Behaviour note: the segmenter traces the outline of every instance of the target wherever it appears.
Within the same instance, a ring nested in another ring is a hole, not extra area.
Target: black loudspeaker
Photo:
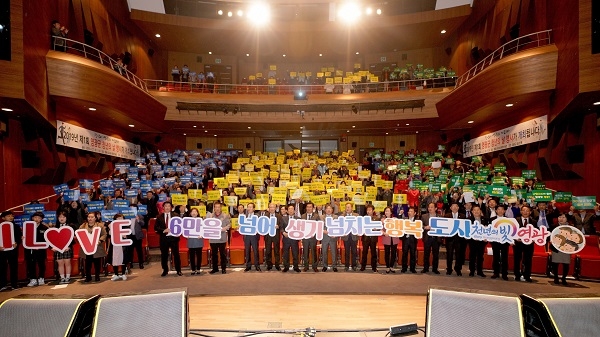
[[[592,54],[600,53],[600,3],[597,1],[591,1],[592,9]]]
[[[130,54],[127,50],[124,54],[123,59],[124,60],[122,60],[125,65],[129,65],[131,61],[132,57],[131,52]]]
[[[155,144],[157,144],[162,140],[161,136],[156,136],[154,140],[155,142]]]
[[[148,48],[148,54],[151,58],[152,57],[154,53],[154,49],[150,48],[149,50]]]
[[[197,149],[202,149],[202,143],[197,143]]]
[[[38,168],[40,165],[40,159],[37,154],[37,151],[29,150],[22,150],[21,153],[22,164],[22,168]]]
[[[251,149],[251,144],[250,143],[246,143],[245,145],[246,149]]]
[[[93,45],[95,38],[94,39],[94,34],[90,31],[86,29],[84,29],[84,43],[88,45]]]
[[[399,142],[399,146],[401,147],[405,147],[406,144],[404,140],[403,140]]]
[[[487,294],[479,291],[438,289],[430,288],[427,299],[426,322],[426,336],[444,337],[457,336],[525,336],[523,324],[521,301],[518,297],[504,296],[493,294]]]
[[[447,134],[443,133],[440,135],[442,141],[445,142],[447,141]]]
[[[136,145],[139,145],[141,140],[140,138],[136,136],[137,137],[133,137],[132,139],[132,143]]]
[[[463,139],[466,143],[467,142],[471,140],[471,136],[470,133],[467,133],[463,135]]]
[[[471,55],[475,61],[478,61],[480,59],[480,55],[478,47],[473,47],[471,51]]]
[[[31,295],[21,295],[4,301],[0,306],[0,336],[36,336],[40,335],[49,336],[64,336],[69,337],[86,336],[90,333],[94,316],[94,309],[99,297],[98,295],[83,298],[71,297],[63,297],[48,295],[40,295],[44,298],[36,298]],[[31,314],[35,312],[38,317],[34,319]]]
[[[451,47],[447,47],[445,50],[446,54],[449,56],[451,55],[452,51]]]
[[[517,39],[519,37],[520,33],[520,24],[516,23],[513,27],[511,27],[510,31],[509,35],[510,33],[511,40]]]
[[[533,296],[525,295],[520,296],[523,306],[523,315],[525,319],[524,323],[526,331],[531,332],[528,336],[543,336],[548,337],[571,336],[592,336],[597,335],[600,328],[600,322],[597,318],[600,311],[600,294],[560,294],[559,297],[555,294],[549,295],[537,295]]]
[[[357,142],[352,142],[351,145],[354,149],[355,148],[357,147]]]
[[[583,163],[584,161],[585,154],[584,149],[584,145],[573,145],[575,146],[571,146],[567,147],[567,154],[566,152],[568,163],[572,164],[579,163]]]
[[[92,337],[111,337],[123,334],[123,331],[129,331],[137,336],[176,336],[187,337],[189,331],[188,300],[186,291],[172,291],[174,292],[157,293],[151,292],[139,295],[102,298],[98,303],[92,331]]]

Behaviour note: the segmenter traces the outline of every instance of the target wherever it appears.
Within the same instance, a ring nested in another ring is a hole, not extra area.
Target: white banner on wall
[[[133,160],[140,156],[141,151],[140,146],[120,139],[86,129],[63,121],[57,120],[57,131],[56,144],[79,149]]]
[[[488,134],[487,134],[463,143],[463,157],[470,157],[518,146],[548,139],[547,116],[543,116]]]

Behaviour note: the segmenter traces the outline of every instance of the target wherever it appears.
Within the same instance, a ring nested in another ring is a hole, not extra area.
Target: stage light
[[[515,105],[511,103],[510,103],[505,105],[507,106],[505,107],[511,107]]]
[[[212,55],[212,52],[210,51],[207,53],[210,55]]]
[[[243,11],[242,10],[238,10],[237,13],[237,15],[241,17],[242,15],[243,17]]]
[[[9,108],[3,108],[0,110],[8,112],[12,112],[13,110]]]
[[[354,114],[358,114],[358,108],[354,105],[352,105],[351,109]]]
[[[346,3],[341,5],[339,10],[338,13],[338,17],[344,22],[348,23],[348,24],[356,22],[360,17],[361,16],[361,12],[360,8],[357,3],[349,2],[351,3]]]
[[[157,33],[158,34],[155,34],[156,39],[157,38],[160,38],[161,36],[161,35]]]
[[[320,57],[322,57],[324,55],[320,53],[319,56]]]
[[[135,127],[135,126],[136,125],[132,124],[127,125],[132,128]]]
[[[255,3],[250,6],[247,11],[247,17],[250,22],[258,26],[262,26],[270,22],[271,15],[271,11],[269,5],[265,3]]]
[[[230,11],[228,11],[227,15],[228,17],[232,17],[233,15],[234,14]]]
[[[369,8],[366,8],[366,13],[367,15],[371,15],[373,12],[372,8],[371,7],[367,7]]]
[[[217,14],[221,16],[222,14],[223,16],[223,11],[222,10],[218,10],[217,13]]]
[[[441,34],[445,34],[446,32],[446,30],[442,30],[441,33]]]
[[[87,109],[91,110],[89,111],[95,111],[98,109],[91,107]]]
[[[471,120],[466,123],[470,124],[475,123],[473,122],[475,121]]]
[[[600,105],[600,101],[596,102],[594,102],[593,105],[597,105],[595,106]]]
[[[382,14],[382,10],[381,9],[377,9],[376,13],[378,14],[376,15],[381,15]]]
[[[294,92],[294,100],[307,100],[308,98],[306,94],[301,90]]]
[[[357,50],[356,55],[359,55],[359,52]]]

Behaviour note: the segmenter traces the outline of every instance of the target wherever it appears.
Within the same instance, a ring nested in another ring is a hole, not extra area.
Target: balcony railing
[[[443,77],[409,80],[366,83],[335,84],[331,87],[324,84],[314,85],[287,85],[283,84],[267,85],[235,84],[201,83],[180,82],[145,79],[148,90],[172,92],[208,93],[231,94],[252,94],[275,95],[292,95],[300,91],[307,95],[316,94],[322,94],[367,93],[397,91],[414,90],[434,88],[453,87],[455,84],[456,77],[453,76],[449,77]]]
[[[551,44],[551,34],[552,30],[545,30],[523,36],[508,42],[504,44],[474,66],[466,73],[460,76],[456,81],[456,88],[457,88],[467,82],[482,71],[497,61],[502,59],[504,57],[529,48],[543,46]]]
[[[59,51],[64,51],[73,54],[78,55],[97,62],[110,68],[120,74],[139,88],[145,92],[149,92],[145,82],[124,67],[118,64],[116,60],[112,59],[109,55],[93,47],[77,41],[60,37],[53,37],[53,49]]]

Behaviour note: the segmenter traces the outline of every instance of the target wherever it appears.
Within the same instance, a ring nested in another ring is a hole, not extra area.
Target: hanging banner
[[[56,144],[83,150],[134,160],[140,156],[140,146],[123,140],[90,130],[71,124],[57,120],[57,131]]]
[[[466,158],[509,148],[544,140],[548,138],[547,116],[542,116],[525,122],[479,137],[473,139],[467,142],[463,142],[463,156]]]

